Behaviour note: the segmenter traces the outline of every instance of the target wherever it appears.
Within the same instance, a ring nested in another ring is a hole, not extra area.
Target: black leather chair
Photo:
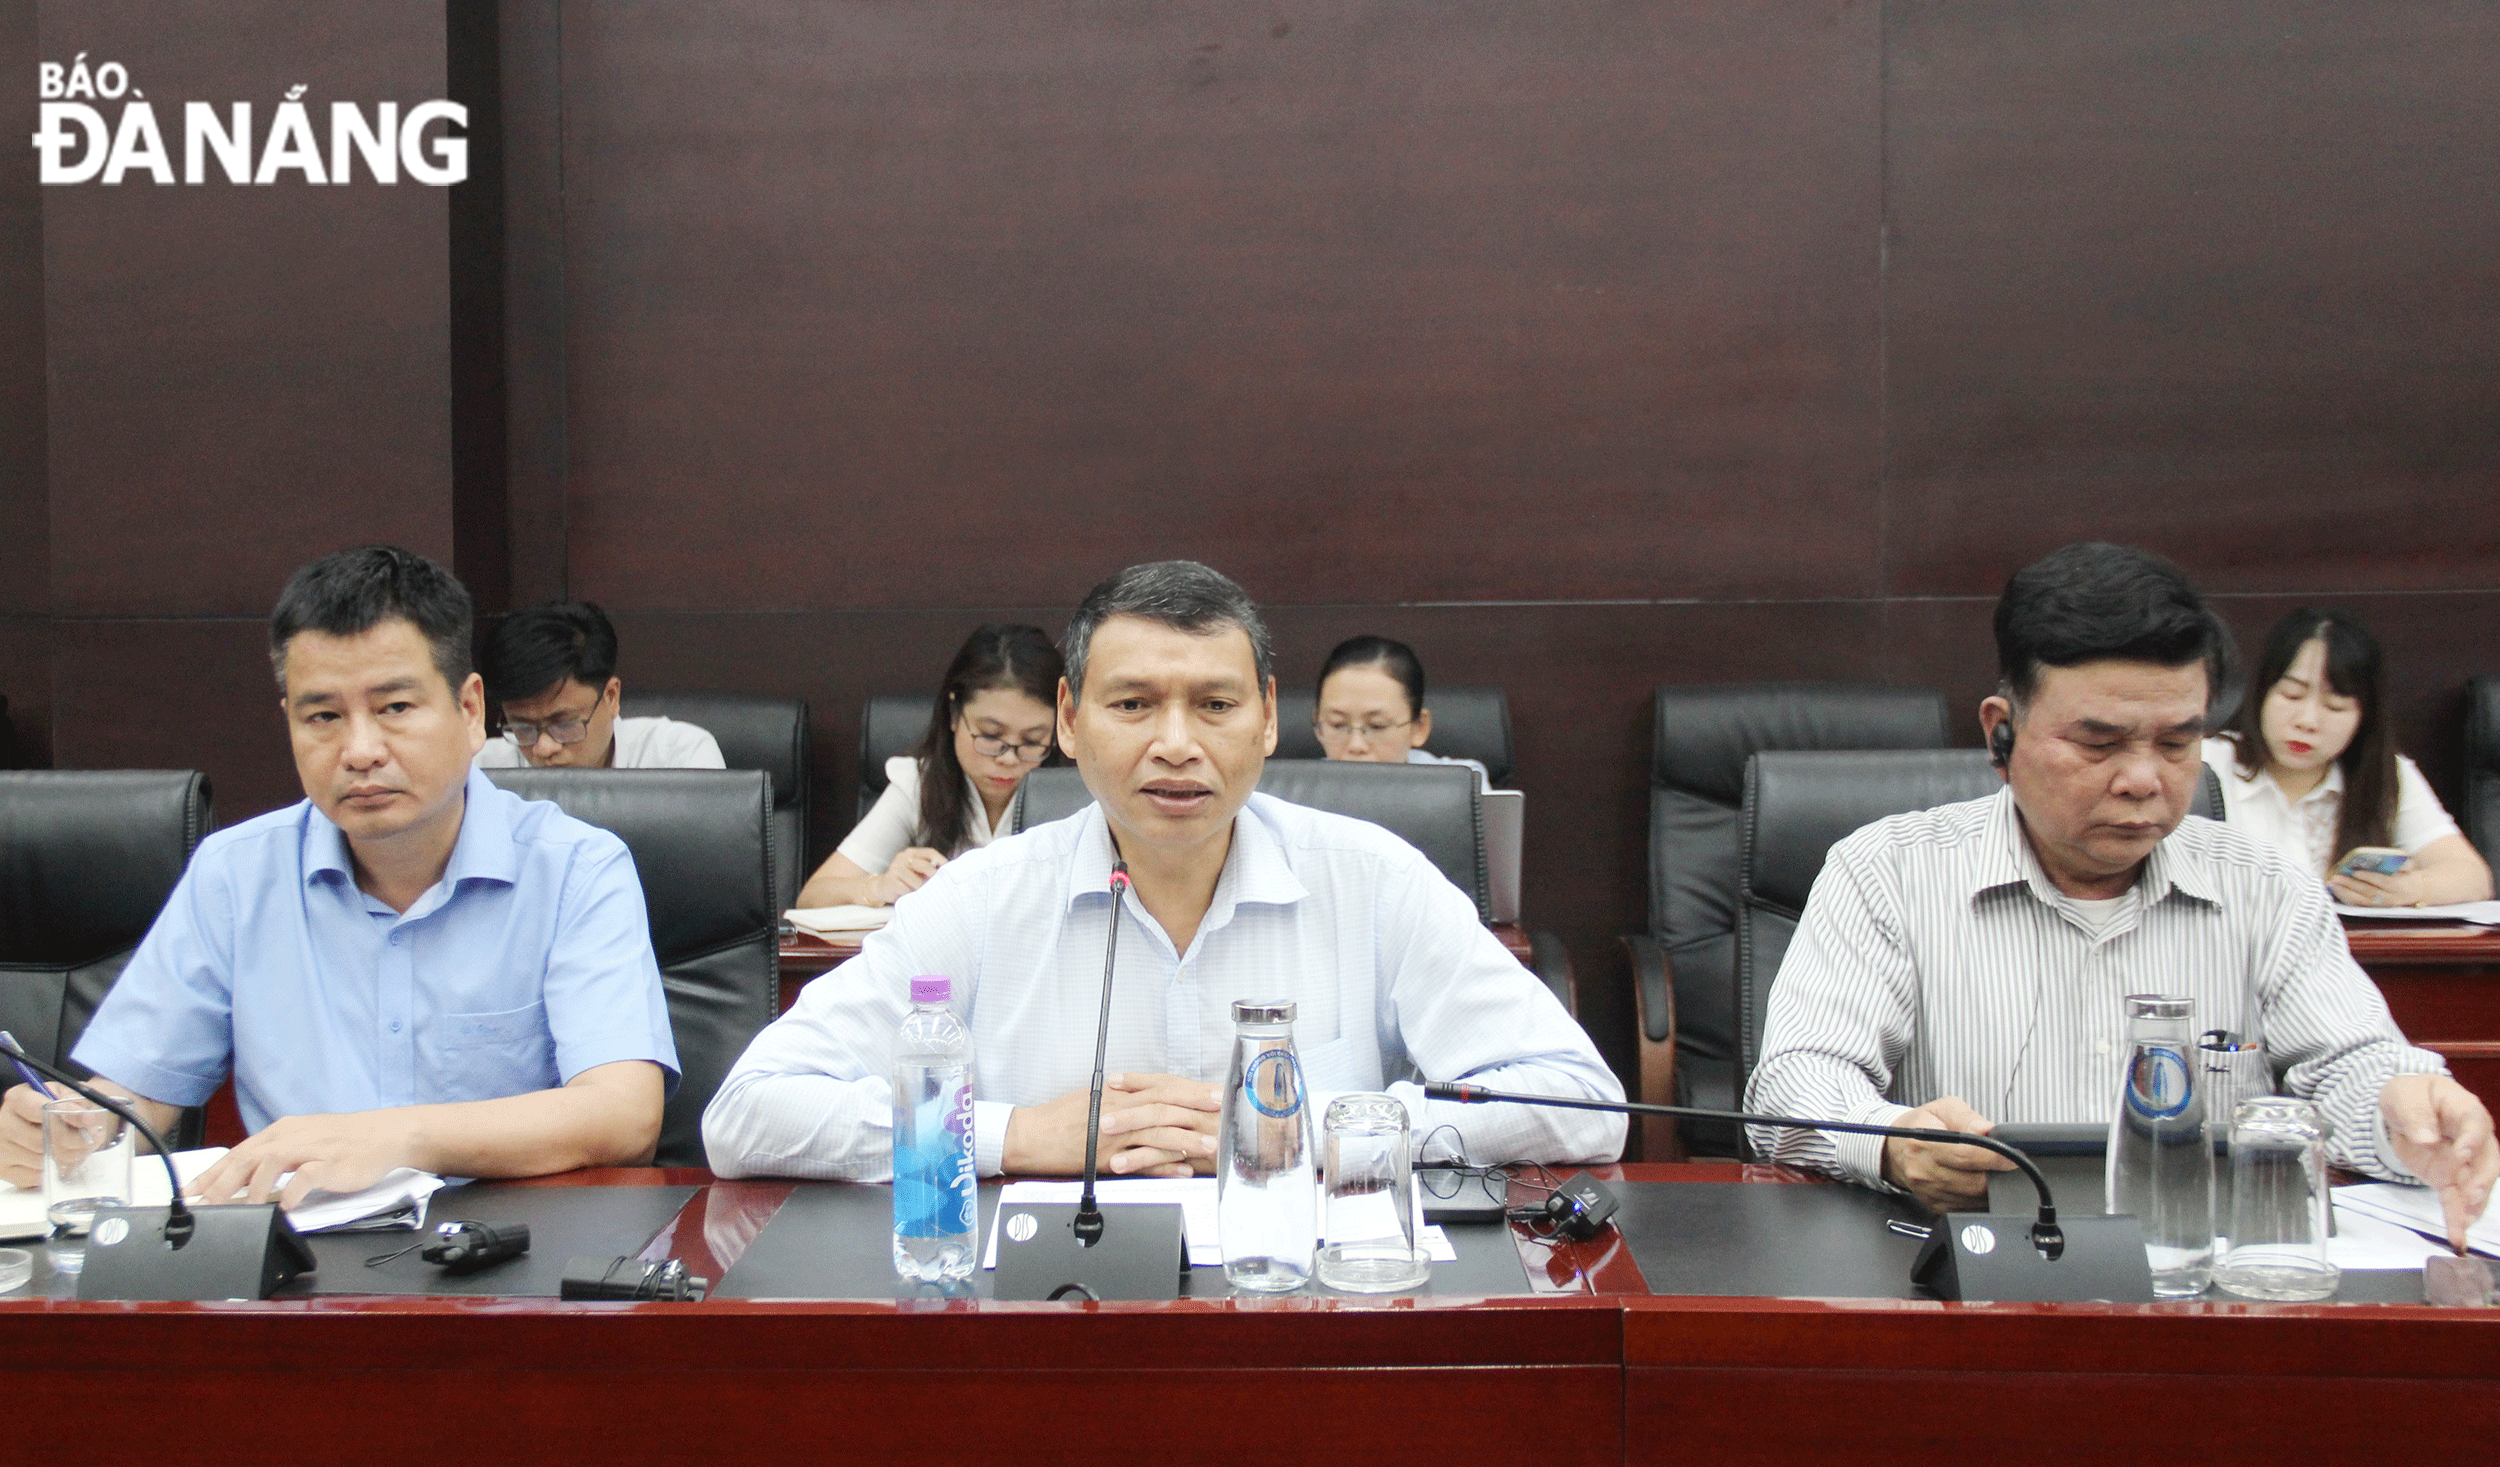
[[[1515,757],[1506,693],[1501,687],[1486,685],[1448,685],[1428,688],[1428,706],[1434,720],[1427,749],[1444,757],[1475,759],[1485,765],[1491,782],[1500,786],[1511,779],[1515,771]],[[1306,689],[1280,689],[1278,698],[1279,742],[1274,759],[1320,759],[1326,757],[1313,729],[1314,694]]]
[[[1407,840],[1474,901],[1481,921],[1489,910],[1489,878],[1484,851],[1480,797],[1473,772],[1453,766],[1269,760],[1263,772],[1260,791],[1286,801],[1370,821]],[[1012,834],[1076,813],[1093,802],[1075,767],[1036,770],[1026,777],[1006,817]],[[1567,952],[1554,934],[1532,933],[1530,967],[1570,1012],[1577,1013],[1576,985]]]
[[[1663,686],[1656,689],[1651,791],[1649,932],[1622,940],[1637,1021],[1640,1098],[1650,1103],[1731,1109],[1742,1096],[1737,1073],[1736,920],[1741,849],[1740,816],[1747,762],[1758,751],[1779,749],[1938,748],[1949,742],[1942,696],[1930,689],[1843,683],[1758,683]],[[1741,1145],[1740,1128],[1716,1123],[1643,1118],[1638,1129],[1644,1158],[1664,1161],[1683,1154],[1734,1156]]]
[[[2466,834],[2488,863],[2500,869],[2500,676],[2482,675],[2468,681],[2464,749],[2464,825]]]
[[[166,901],[201,839],[214,827],[207,776],[191,771],[0,771],[0,1022],[38,1059],[61,1066]],[[198,1112],[186,1116],[181,1144],[197,1144]],[[16,1081],[0,1075],[0,1089]]]
[[[627,716],[661,716],[701,726],[713,735],[730,770],[763,770],[771,780],[773,854],[777,899],[785,909],[793,904],[807,871],[806,850],[809,785],[809,710],[804,700],[735,692],[661,693],[628,693],[620,711]]]
[[[909,753],[927,728],[932,702],[931,694],[888,694],[871,695],[863,709],[859,791],[855,818],[864,818],[888,786],[886,760]]]
[[[682,1079],[664,1114],[656,1165],[697,1167],[706,1164],[700,1129],[702,1111],[745,1046],[775,1015],[777,1004],[777,929],[781,907],[774,880],[769,777],[755,770],[580,770],[531,768],[488,770],[495,783],[529,799],[551,800],[582,821],[616,832],[633,854],[666,992]]]

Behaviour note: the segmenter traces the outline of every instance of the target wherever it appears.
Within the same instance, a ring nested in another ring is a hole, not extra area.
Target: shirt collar
[[[468,879],[492,880],[508,885],[517,879],[518,864],[512,835],[509,803],[483,771],[472,765],[464,785],[461,829],[438,886],[447,890]],[[306,882],[332,875],[344,883],[353,884],[352,854],[344,831],[308,800],[303,850]]]
[[[1971,898],[1995,890],[2023,885],[2046,906],[2061,907],[2062,895],[2046,874],[2023,830],[2009,787],[1998,791],[1985,838],[1975,846],[1969,870]],[[2221,906],[2218,888],[2195,836],[2184,833],[2185,824],[2158,843],[2149,855],[2134,887],[2146,909],[2174,893],[2214,906]]]
[[[1281,837],[1256,806],[1264,797],[1255,794],[1234,817],[1231,844],[1200,933],[1215,931],[1228,923],[1237,906],[1248,903],[1289,904],[1309,896],[1308,889],[1294,873]],[[1087,807],[1068,869],[1067,902],[1072,906],[1085,897],[1107,895],[1115,848],[1099,802]]]

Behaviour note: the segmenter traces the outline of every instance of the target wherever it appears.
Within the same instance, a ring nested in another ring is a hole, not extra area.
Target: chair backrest
[[[213,828],[209,780],[194,771],[0,771],[0,1021],[37,1059],[63,1065],[101,1001],[156,918],[201,839]]]
[[[776,1013],[779,903],[774,880],[768,777],[752,770],[586,770],[525,768],[486,771],[497,784],[525,798],[552,801],[576,818],[618,834],[634,858],[666,994],[681,1072],[681,1084],[665,1110],[656,1165],[705,1166],[700,1114],[737,1057]]]
[[[1970,749],[1860,751],[1768,751],[1750,759],[1745,776],[1737,940],[1738,1042],[1734,1086],[1740,1098],[1758,1056],[1770,989],[1829,849],[1845,836],[1883,817],[1984,797],[2004,786],[1983,750]]]
[[[886,760],[910,753],[924,731],[931,716],[932,696],[925,693],[872,695],[866,702],[862,715],[859,793],[855,818],[863,818],[888,786]]]
[[[2464,824],[2467,835],[2489,864],[2500,868],[2500,676],[2484,675],[2469,679],[2464,744]]]
[[[1678,1102],[1723,1110],[1742,1099],[1736,1072],[1738,1026],[1736,921],[1741,845],[1740,816],[1748,760],[1759,751],[1797,749],[1907,749],[1943,747],[1949,740],[1944,698],[1932,689],[1861,684],[1784,682],[1663,686],[1656,689],[1650,816],[1650,927],[1673,973]],[[1733,1156],[1741,1143],[1738,1127],[1689,1120],[1679,1128],[1693,1154]],[[1661,992],[1643,1005],[1655,1028],[1650,1041],[1665,1042],[1666,996]]]
[[[1509,780],[1515,772],[1514,747],[1505,689],[1490,685],[1429,686],[1427,705],[1434,721],[1428,751],[1445,757],[1473,759],[1485,765],[1490,780],[1498,785]],[[1314,694],[1308,689],[1280,689],[1278,700],[1279,740],[1276,759],[1320,759],[1326,756],[1313,731]]]
[[[628,693],[621,710],[627,716],[661,716],[704,727],[715,739],[730,770],[763,770],[771,784],[773,851],[777,898],[785,909],[793,903],[806,873],[805,848],[809,794],[809,710],[805,700],[757,694],[726,692],[666,693]]]
[[[1470,895],[1483,921],[1489,909],[1489,886],[1484,858],[1480,798],[1473,771],[1446,765],[1395,765],[1324,761],[1271,761],[1265,766],[1259,790],[1288,802],[1362,819],[1384,827],[1421,851],[1451,882]],[[1024,779],[1007,817],[1010,832],[1019,832],[1075,813],[1093,802],[1074,767],[1039,769]]]

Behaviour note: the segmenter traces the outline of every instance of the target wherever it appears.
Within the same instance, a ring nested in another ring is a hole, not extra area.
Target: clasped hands
[[[1097,1168],[1105,1175],[1179,1177],[1213,1171],[1221,1113],[1221,1087],[1170,1075],[1127,1073],[1106,1075]],[[1083,1170],[1090,1092],[1081,1088],[1039,1105],[1016,1108],[1010,1116],[1004,1141],[1003,1168],[1010,1175],[1077,1175]]]

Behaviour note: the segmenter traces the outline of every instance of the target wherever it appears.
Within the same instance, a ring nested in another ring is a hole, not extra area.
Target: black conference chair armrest
[[[1678,1026],[1671,965],[1662,946],[1649,934],[1631,934],[1620,938],[1618,945],[1628,969],[1635,1003],[1635,1033],[1638,1063],[1638,1084],[1634,1099],[1651,1104],[1675,1104]],[[1640,1160],[1670,1161],[1683,1159],[1683,1146],[1673,1123],[1663,1117],[1639,1116],[1635,1129]]]
[[[1534,932],[1529,935],[1531,950],[1530,968],[1575,1020],[1578,1015],[1576,980],[1570,955],[1559,936],[1551,932]]]

